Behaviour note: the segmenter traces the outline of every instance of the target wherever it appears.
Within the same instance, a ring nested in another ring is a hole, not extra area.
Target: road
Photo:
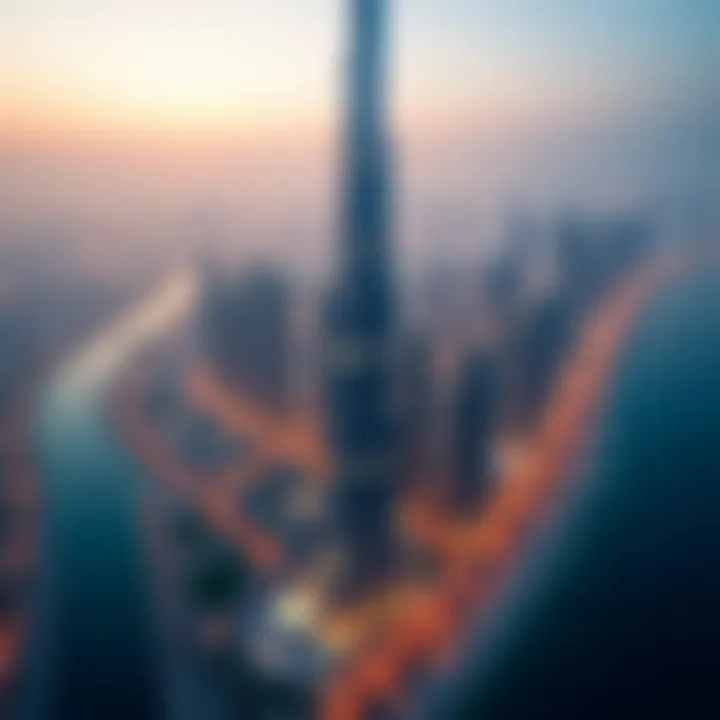
[[[444,579],[438,587],[417,600],[368,652],[357,658],[328,682],[322,699],[321,716],[326,720],[360,720],[371,707],[393,707],[403,700],[405,682],[415,669],[447,663],[453,640],[484,611],[496,587],[514,565],[530,532],[554,495],[558,493],[584,437],[588,432],[617,354],[649,296],[678,271],[674,263],[658,263],[632,276],[613,292],[587,324],[576,355],[570,359],[530,443],[529,452],[516,477],[501,479],[498,491],[476,526],[458,527],[425,508],[411,508],[408,521],[414,534],[445,557]]]

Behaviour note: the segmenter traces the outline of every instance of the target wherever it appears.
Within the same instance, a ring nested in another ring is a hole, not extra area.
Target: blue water
[[[711,275],[673,288],[654,301],[628,344],[611,387],[597,440],[591,468],[562,513],[559,527],[534,557],[531,576],[513,603],[481,667],[469,665],[443,696],[443,708],[432,717],[535,718],[659,718],[659,709],[675,708],[674,717],[716,716],[691,711],[697,701],[715,697],[715,668],[720,666],[720,340],[720,279]],[[48,390],[39,419],[37,439],[45,501],[41,574],[30,650],[16,715],[21,720],[139,720],[165,717],[160,688],[151,598],[136,499],[137,469],[108,428],[102,405],[125,346],[90,352],[60,371]]]
[[[31,653],[19,717],[42,720],[147,719],[162,717],[150,600],[135,493],[137,470],[107,428],[102,405],[110,368],[97,369],[82,362],[57,376],[42,407],[37,429],[44,511],[40,586]]]
[[[720,275],[708,273],[671,288],[652,302],[626,348],[611,385],[590,468],[560,514],[559,526],[534,554],[510,610],[502,618],[489,655],[466,669],[443,698],[442,717],[481,717],[487,720],[626,718],[720,718],[718,674],[720,670]]]
[[[181,273],[156,293],[57,370],[48,385],[38,413],[35,444],[40,467],[41,513],[41,551],[38,583],[33,604],[30,640],[22,670],[14,716],[20,720],[150,720],[165,716],[158,658],[157,625],[138,505],[140,471],[119,443],[107,417],[105,402],[124,361],[148,339],[169,326],[191,300],[194,286],[191,277]]]
[[[160,714],[148,589],[134,492],[136,469],[106,429],[99,395],[92,386],[61,387],[44,410],[39,436],[49,511],[48,539],[57,571],[57,664],[53,687],[55,716],[62,719],[97,718],[155,718]]]

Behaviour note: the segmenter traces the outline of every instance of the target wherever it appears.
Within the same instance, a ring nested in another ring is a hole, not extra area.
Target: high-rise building
[[[498,369],[496,356],[488,351],[477,350],[470,353],[462,362],[459,372],[452,411],[452,465],[450,497],[451,504],[459,514],[472,514],[489,491],[491,464],[491,443],[496,417],[498,386]]]
[[[336,524],[343,551],[344,571],[340,584],[350,595],[370,588],[388,573],[393,553],[393,499],[396,469],[393,422],[390,398],[394,357],[394,305],[389,246],[388,151],[385,125],[386,95],[386,9],[384,0],[351,0],[352,46],[349,67],[349,92],[346,122],[341,239],[338,276],[330,314],[330,350],[329,354],[331,429],[337,476],[334,496]]]
[[[437,414],[432,348],[429,338],[425,334],[415,333],[403,339],[399,353],[397,390],[399,413],[399,448],[402,484],[405,489],[417,488],[417,484],[430,480],[436,465],[436,453],[434,420]]]
[[[529,428],[535,423],[559,372],[562,360],[566,355],[572,341],[572,306],[563,293],[555,290],[536,300],[526,311],[515,338],[515,361],[517,366],[515,399],[520,427]]]
[[[287,287],[282,277],[268,269],[255,269],[234,277],[224,277],[216,272],[206,272],[200,311],[200,329],[202,348],[214,368],[228,385],[247,395],[270,409],[282,409],[289,397],[288,365],[290,352],[289,303]]]
[[[636,267],[646,254],[650,246],[652,234],[649,224],[642,216],[629,215],[584,217],[578,215],[564,218],[557,228],[556,256],[562,290],[568,295],[568,300],[574,304],[576,315],[582,315],[592,303],[598,301],[617,278]]]

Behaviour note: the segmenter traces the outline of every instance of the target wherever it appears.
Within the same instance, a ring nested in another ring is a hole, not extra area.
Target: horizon
[[[345,24],[340,0],[273,0],[269,2],[130,0],[121,6],[106,0],[9,0],[0,10],[0,190],[0,232],[4,244],[26,244],[32,236],[53,236],[49,247],[81,258],[105,253],[120,265],[136,265],[137,254],[156,256],[156,262],[210,245],[244,260],[267,255],[315,274],[327,264],[335,230],[343,99]],[[392,5],[391,108],[398,244],[403,267],[430,262],[440,247],[450,258],[474,261],[502,240],[505,223],[520,212],[545,218],[568,211],[607,212],[628,209],[682,215],[687,205],[713,208],[718,165],[713,137],[720,122],[720,96],[712,78],[719,54],[712,37],[713,20],[720,12],[709,3],[697,3],[690,12],[681,0],[594,0],[579,7],[567,0],[519,1],[507,4],[461,0],[415,0]]]
[[[4,138],[19,141],[37,136],[126,138],[231,140],[277,134],[329,134],[337,122],[344,63],[341,2],[332,0],[277,0],[267,3],[213,1],[207,3],[130,0],[118,8],[115,3],[63,0],[11,3],[2,11],[0,90],[0,111],[5,118]],[[711,3],[698,3],[691,13],[677,0],[592,1],[578,8],[566,0],[518,1],[505,8],[488,2],[418,0],[394,6],[391,73],[396,123],[406,132],[427,128],[484,132],[538,124],[570,129],[594,123],[614,125],[633,119],[695,117],[718,112],[720,105],[712,70],[719,56],[710,29],[720,13]]]

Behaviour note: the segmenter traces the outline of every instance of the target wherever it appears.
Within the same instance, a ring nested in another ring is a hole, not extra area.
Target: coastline
[[[586,324],[575,353],[568,360],[534,434],[527,457],[517,473],[504,480],[481,523],[452,540],[452,545],[460,549],[454,562],[445,569],[445,580],[437,590],[419,601],[378,645],[329,682],[322,697],[321,718],[361,718],[368,707],[393,707],[404,701],[403,682],[418,666],[449,670],[457,658],[458,641],[470,624],[483,627],[498,591],[507,578],[533,529],[573,471],[600,410],[602,394],[613,372],[616,358],[639,319],[648,300],[693,269],[693,265],[673,259],[652,263],[623,281],[618,288],[613,289]],[[439,533],[449,532],[446,527],[434,529]]]
[[[445,538],[442,548],[447,560],[442,581],[433,591],[417,598],[386,636],[332,678],[321,690],[320,715],[325,718],[359,718],[369,705],[394,705],[402,696],[403,680],[412,668],[446,666],[453,658],[454,641],[472,621],[473,625],[489,611],[495,594],[514,566],[524,543],[572,473],[599,412],[603,391],[612,373],[618,355],[649,299],[693,266],[672,258],[648,264],[613,288],[586,321],[576,348],[566,363],[529,444],[528,454],[519,470],[504,479],[482,520],[470,527],[431,526],[419,519],[418,531],[426,540]],[[240,525],[232,498],[203,498],[202,486],[153,432],[151,424],[142,418],[142,385],[131,373],[112,388],[109,399],[109,413],[125,444],[146,471],[201,511],[211,525],[233,540],[262,570],[271,571],[280,561],[279,549],[249,521]]]
[[[142,577],[142,565],[132,564],[134,522],[128,509],[133,499],[114,478],[132,471],[133,465],[125,466],[116,443],[108,435],[103,406],[106,387],[127,354],[153,334],[169,326],[184,309],[192,287],[184,270],[179,270],[153,296],[122,312],[112,322],[77,346],[68,349],[43,375],[31,422],[33,458],[42,466],[42,476],[38,478],[42,504],[35,540],[38,551],[34,581],[25,606],[27,624],[9,707],[9,717],[44,717],[54,709],[56,713],[75,711],[59,708],[59,690],[69,684],[58,676],[74,674],[82,665],[61,657],[61,632],[76,632],[82,643],[100,645],[107,640],[121,647],[142,622],[143,602],[141,582],[127,582],[119,570],[99,579],[86,576],[105,573],[105,565],[96,561],[99,546],[132,559],[121,567]],[[113,595],[128,614],[106,623],[90,615],[108,604],[95,600],[112,582],[120,583]],[[126,668],[130,691],[120,693],[116,703],[130,705],[140,697],[129,681],[145,672],[146,656]],[[59,588],[61,578],[63,587],[84,588],[69,605],[61,607]],[[80,545],[68,541],[68,535],[86,532],[101,539]],[[84,635],[82,628],[96,620],[101,631]],[[104,662],[90,664],[89,672],[103,674]],[[108,542],[104,534],[106,530],[120,535],[119,542]],[[94,519],[105,512],[112,522],[96,523]],[[86,687],[87,700],[94,692],[91,682]],[[65,574],[77,576],[66,586]],[[103,636],[106,628],[108,636],[116,633],[112,641]],[[74,701],[66,691],[63,701]],[[118,630],[124,621],[129,628]],[[149,674],[140,679],[145,684]]]

